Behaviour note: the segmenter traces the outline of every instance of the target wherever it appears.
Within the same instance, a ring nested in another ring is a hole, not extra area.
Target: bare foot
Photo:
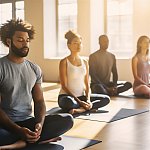
[[[94,113],[98,111],[98,109],[92,109],[89,111]]]
[[[71,114],[75,113],[74,112],[74,109],[72,109],[68,112]]]
[[[87,111],[83,108],[80,108],[76,109],[72,109],[68,112],[71,114],[75,114],[80,113]]]
[[[107,91],[110,96],[114,96],[118,95],[118,89],[115,87],[111,87],[107,88]]]
[[[59,137],[56,137],[54,138],[40,142],[39,143],[39,144],[43,144],[51,142],[56,142],[61,140],[63,138]]]

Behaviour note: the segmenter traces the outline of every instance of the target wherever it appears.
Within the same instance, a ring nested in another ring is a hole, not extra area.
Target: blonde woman
[[[149,47],[150,39],[146,36],[142,36],[138,39],[137,44],[137,51],[135,55],[133,56],[132,61],[132,70],[134,78],[133,90],[135,95],[138,96],[147,97],[145,98],[150,98],[150,84],[149,82],[150,78],[149,73],[150,75],[150,67],[148,55],[149,51]]]
[[[97,109],[104,106],[108,104],[110,100],[108,96],[106,95],[99,95],[95,98],[90,96],[89,91],[89,79],[88,62],[79,55],[80,52],[82,48],[82,39],[80,35],[72,31],[68,31],[65,35],[65,37],[67,40],[67,44],[68,48],[70,51],[70,55],[69,55],[60,61],[59,70],[60,74],[60,78],[61,88],[58,98],[58,103],[60,107],[64,110],[69,112],[70,114],[74,114],[84,112],[91,109]]]

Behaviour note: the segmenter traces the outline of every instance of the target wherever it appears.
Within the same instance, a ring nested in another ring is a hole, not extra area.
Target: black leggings
[[[111,94],[107,91],[107,87],[108,88],[112,87],[111,82],[107,85],[103,84],[91,84],[91,89],[92,93],[96,93],[109,95]],[[128,90],[132,87],[132,84],[129,82],[124,82],[126,83],[117,84],[117,91],[116,95],[118,95],[120,93],[124,92]]]
[[[68,110],[79,108],[80,106],[77,102],[72,96],[66,94],[62,94],[58,96],[58,103],[59,107],[63,109],[65,111],[70,111]],[[91,101],[93,105],[92,109],[97,109],[107,105],[110,101],[110,97],[106,95],[100,94],[91,94],[90,98],[90,102]],[[87,100],[85,96],[79,96],[81,97],[77,97],[81,100],[86,102]]]
[[[73,117],[69,114],[67,114],[63,113],[65,114],[52,115],[48,115],[46,116],[42,131],[41,136],[37,143],[41,141],[47,140],[52,138],[57,137],[61,135],[67,131],[72,128],[73,124]],[[20,139],[19,135],[15,134],[12,133],[2,128],[0,128],[0,144],[1,146],[4,145],[12,144]],[[31,118],[29,119],[24,121],[18,122],[15,123],[22,127],[25,127],[33,131],[34,131],[35,125],[35,118]]]

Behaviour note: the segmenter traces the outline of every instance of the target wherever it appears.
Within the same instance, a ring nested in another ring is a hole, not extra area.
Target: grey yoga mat
[[[147,109],[131,109],[123,108],[108,122],[112,122],[115,121],[129,117],[143,113],[150,111]]]
[[[95,140],[83,138],[76,137],[66,136],[62,136],[62,140],[57,142],[49,143],[51,144],[36,145],[32,145],[25,147],[27,148],[21,149],[24,150],[80,150],[99,143],[103,141],[101,141]]]
[[[85,114],[85,113],[78,116],[75,118],[89,120],[93,121],[106,122],[108,122],[109,123],[115,121],[125,118],[129,117],[143,113],[150,111],[147,109],[149,108],[141,109],[133,109],[121,108],[121,109],[113,111],[109,111],[108,113],[102,113],[101,110],[98,111],[94,113]]]
[[[110,111],[104,110],[99,110],[96,112],[87,111],[83,113],[73,115],[74,118],[81,119],[96,121],[107,122],[111,120],[112,117],[113,119],[113,116],[120,110],[115,109],[115,111],[111,110]],[[56,107],[49,109],[47,112],[47,114],[52,114],[65,113],[62,109],[58,107]]]
[[[97,112],[93,112],[89,111],[79,114],[74,115],[74,118],[87,120],[103,122],[109,122],[107,123],[119,120],[125,118],[129,117],[143,113],[147,112],[150,110],[147,108],[140,109],[136,109],[120,108],[116,108],[116,109],[108,111],[104,110],[98,110]],[[53,114],[62,113],[64,112],[58,107],[56,107],[54,108],[53,108],[46,112],[49,114]]]
[[[114,116],[109,116],[108,114],[106,118],[106,114],[106,113],[110,112],[106,110],[98,110],[97,112],[87,111],[83,113],[73,115],[74,118],[81,119],[96,121],[105,121],[105,123],[108,119],[108,121]],[[55,107],[50,109],[47,111],[47,114],[54,114],[63,113],[67,113],[65,112],[60,108],[59,107]]]

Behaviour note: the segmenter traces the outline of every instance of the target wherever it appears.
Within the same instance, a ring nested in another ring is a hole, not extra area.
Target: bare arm
[[[86,66],[86,73],[84,82],[85,84],[85,94],[88,100],[89,99],[90,99],[89,86],[89,68],[88,63],[89,62],[85,61],[84,62]]]
[[[40,127],[37,127],[37,128],[41,128],[41,130],[45,119],[46,109],[45,103],[44,100],[43,93],[42,89],[41,84],[35,84],[34,89],[33,87],[32,93],[34,104],[34,112],[35,120],[37,125],[40,125]],[[36,128],[35,126],[35,131],[36,129]]]
[[[86,73],[84,82],[85,84],[85,94],[87,98],[87,101],[89,105],[87,106],[89,110],[90,109],[92,108],[92,104],[90,100],[90,92],[89,88],[90,90],[89,85],[89,68],[88,63],[89,62],[85,61],[84,62],[86,66]]]
[[[117,68],[116,63],[116,58],[114,56],[114,62],[112,70],[113,78],[113,82],[115,85],[116,86],[117,86],[118,76]]]

